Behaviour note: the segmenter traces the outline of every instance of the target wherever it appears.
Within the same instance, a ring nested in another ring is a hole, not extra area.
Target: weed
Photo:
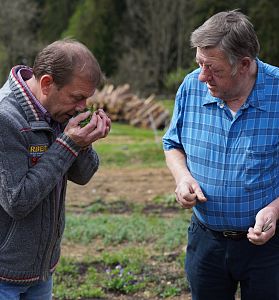
[[[161,294],[160,292],[160,296],[163,298],[166,298],[180,295],[181,291],[181,289],[175,286],[167,286]]]
[[[62,257],[57,269],[54,275],[54,294],[56,298],[61,299],[73,300],[78,299],[81,297],[95,297],[99,298],[104,296],[104,291],[98,285],[99,281],[99,276],[95,269],[92,267],[87,268],[85,277],[80,276],[79,268],[77,263],[71,259],[67,259]]]
[[[107,269],[106,274],[107,272],[107,279],[105,282],[105,287],[109,290],[115,292],[121,292],[126,294],[130,293],[134,293],[139,290],[143,288],[145,285],[144,280],[141,276],[128,266],[126,267],[120,266],[122,265],[117,265],[115,268],[111,269],[112,268]]]

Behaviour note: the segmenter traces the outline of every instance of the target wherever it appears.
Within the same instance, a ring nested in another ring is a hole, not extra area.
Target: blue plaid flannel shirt
[[[245,230],[254,225],[256,213],[279,196],[279,68],[263,63],[257,58],[258,72],[255,84],[246,102],[237,113],[235,117],[231,115],[230,111],[222,100],[211,96],[205,84],[198,80],[200,68],[187,75],[177,92],[173,116],[169,127],[163,138],[163,150],[180,149],[185,152],[187,159],[187,166],[193,177],[197,180],[207,199],[205,203],[198,203],[193,209],[198,218],[212,230]]]

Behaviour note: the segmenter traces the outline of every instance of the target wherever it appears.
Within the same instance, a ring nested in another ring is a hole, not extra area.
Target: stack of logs
[[[164,129],[169,122],[170,114],[161,104],[154,100],[155,95],[151,95],[145,99],[141,99],[131,92],[129,84],[125,84],[116,88],[112,85],[106,85],[100,90],[96,90],[94,96],[88,99],[88,106],[94,106],[94,109],[101,108],[108,114],[112,121],[121,121],[132,125],[138,127],[157,129]]]

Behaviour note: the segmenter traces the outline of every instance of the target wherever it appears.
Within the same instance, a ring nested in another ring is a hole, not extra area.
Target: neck
[[[26,81],[26,83],[28,86],[33,95],[34,95],[39,102],[41,102],[40,99],[41,98],[40,95],[38,87],[38,83],[36,79],[33,74],[33,76],[30,79]]]

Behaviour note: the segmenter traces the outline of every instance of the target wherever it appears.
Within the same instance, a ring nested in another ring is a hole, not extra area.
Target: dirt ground
[[[159,195],[168,195],[174,193],[175,187],[175,183],[167,167],[161,168],[107,168],[101,167],[88,184],[84,186],[80,186],[73,183],[69,182],[67,196],[67,209],[70,211],[78,211],[78,210],[88,206],[100,199],[106,202],[113,201],[121,201],[137,203],[138,202],[148,204],[152,204],[152,200]],[[65,244],[61,251],[68,256],[76,257],[75,259],[81,258],[82,256],[95,253],[101,250],[96,247],[97,243],[88,247],[78,245],[69,245]],[[116,296],[111,296],[111,300],[142,300],[142,297],[123,295]],[[187,293],[188,294],[180,296],[170,298],[173,300],[191,300],[191,295]],[[237,297],[236,300],[241,299]]]
[[[168,169],[166,168],[144,168],[140,169],[122,168],[103,168],[101,167],[88,184],[82,186],[69,182],[67,192],[67,211],[72,211],[76,212],[81,211],[86,207],[99,200],[100,199],[105,202],[121,201],[136,203],[152,204],[152,200],[159,195],[167,195],[173,193],[175,188],[174,181]],[[95,245],[99,242],[95,241],[94,245],[84,246],[78,244],[74,245],[63,244],[62,253],[67,256],[78,258],[80,258],[90,253],[93,254],[100,251],[100,248]]]
[[[166,168],[144,168],[140,169],[120,168],[103,168],[101,167],[88,184],[84,186],[80,186],[69,182],[67,196],[67,205],[71,207],[80,206],[87,206],[98,199],[102,199],[105,201],[113,201],[122,200],[135,202],[150,202],[155,196],[169,194],[173,193],[175,189],[175,183],[168,169]]]
[[[122,200],[128,202],[152,203],[152,200],[159,195],[168,195],[174,192],[175,188],[175,183],[168,169],[166,168],[144,168],[140,169],[130,168],[103,168],[101,167],[88,184],[84,186],[80,186],[73,183],[69,182],[67,196],[67,204],[68,210],[78,211],[80,208],[88,206],[98,199],[102,199],[104,201],[117,201]],[[80,257],[89,253],[93,253],[97,250],[92,248],[92,246],[86,247],[79,245],[74,246],[65,244],[62,250],[63,253],[76,258]],[[112,299],[123,300],[141,300],[143,299],[136,296],[119,295],[118,297],[112,297]],[[172,300],[190,300],[191,296],[187,294],[182,296],[172,297]]]

